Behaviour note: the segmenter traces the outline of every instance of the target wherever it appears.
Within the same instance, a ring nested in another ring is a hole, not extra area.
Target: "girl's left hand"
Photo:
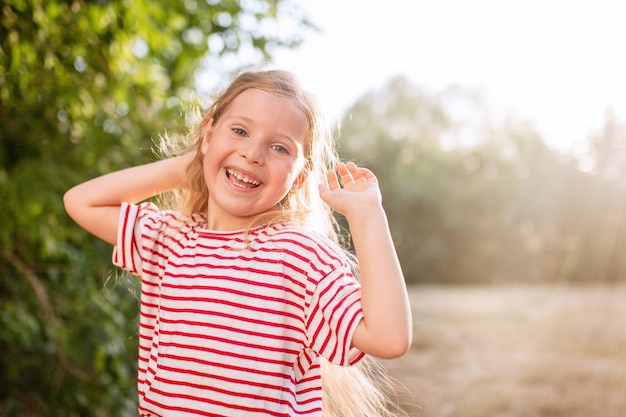
[[[328,185],[320,185],[320,197],[334,210],[347,217],[355,210],[366,208],[380,208],[382,200],[377,178],[369,169],[363,167],[359,167],[352,162],[337,164],[336,171],[329,171],[327,174]]]

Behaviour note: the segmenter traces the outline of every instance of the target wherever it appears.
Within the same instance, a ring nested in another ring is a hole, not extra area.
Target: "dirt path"
[[[523,287],[415,287],[410,290],[415,324],[413,348],[405,357],[383,363],[408,391],[400,398],[410,416],[431,417],[453,416],[458,417],[626,417],[626,287],[603,288]]]

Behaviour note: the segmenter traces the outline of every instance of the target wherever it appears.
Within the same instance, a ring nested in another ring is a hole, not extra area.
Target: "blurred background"
[[[189,110],[229,83],[236,71],[264,63],[295,71],[326,107],[343,157],[371,167],[379,178],[395,242],[411,293],[415,323],[415,341],[408,356],[384,364],[403,386],[397,398],[411,416],[626,416],[626,257],[622,253],[626,237],[626,62],[619,44],[626,35],[616,1],[571,2],[417,1],[176,0],[165,2],[106,0],[5,0],[0,5],[0,313],[0,416],[136,416],[137,283],[120,274],[111,266],[111,247],[90,236],[70,221],[62,207],[63,192],[78,182],[120,168],[154,160],[154,144],[160,133],[185,131],[194,120]]]

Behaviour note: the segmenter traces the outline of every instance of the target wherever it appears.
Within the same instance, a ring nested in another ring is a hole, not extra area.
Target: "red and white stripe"
[[[352,335],[361,318],[360,288],[338,250],[326,239],[312,232],[295,227],[272,226],[255,229],[249,232],[213,232],[203,228],[204,216],[185,217],[172,211],[160,211],[151,202],[138,205],[123,204],[120,218],[118,239],[113,258],[115,264],[140,277],[142,281],[139,341],[139,409],[142,416],[321,416],[321,380],[318,354],[339,365],[348,366],[359,361],[364,355],[351,346]]]

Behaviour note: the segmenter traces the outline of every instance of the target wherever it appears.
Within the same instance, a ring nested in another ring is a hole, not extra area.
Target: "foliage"
[[[77,228],[64,213],[61,198],[64,191],[76,183],[99,174],[152,159],[152,138],[162,132],[186,129],[183,104],[193,98],[196,74],[206,56],[251,65],[270,58],[274,48],[294,46],[301,41],[294,28],[311,26],[298,7],[289,0],[240,1],[218,0],[131,1],[117,0],[7,0],[0,5],[0,198],[0,277],[0,349],[0,416],[42,416],[135,415],[135,398],[137,302],[136,283],[125,277],[111,276],[111,248]],[[293,29],[282,28],[289,22]]]
[[[626,258],[618,254],[626,238],[625,125],[608,114],[605,129],[590,140],[591,152],[583,161],[559,153],[547,147],[536,132],[527,123],[510,118],[498,127],[492,123],[479,96],[472,92],[453,88],[435,95],[428,95],[400,76],[382,90],[368,93],[351,108],[342,124],[340,152],[344,158],[364,163],[375,171],[381,182],[386,208],[401,261],[408,281],[449,283],[526,282],[606,283],[626,280]],[[471,118],[459,118],[459,108],[472,108]]]

